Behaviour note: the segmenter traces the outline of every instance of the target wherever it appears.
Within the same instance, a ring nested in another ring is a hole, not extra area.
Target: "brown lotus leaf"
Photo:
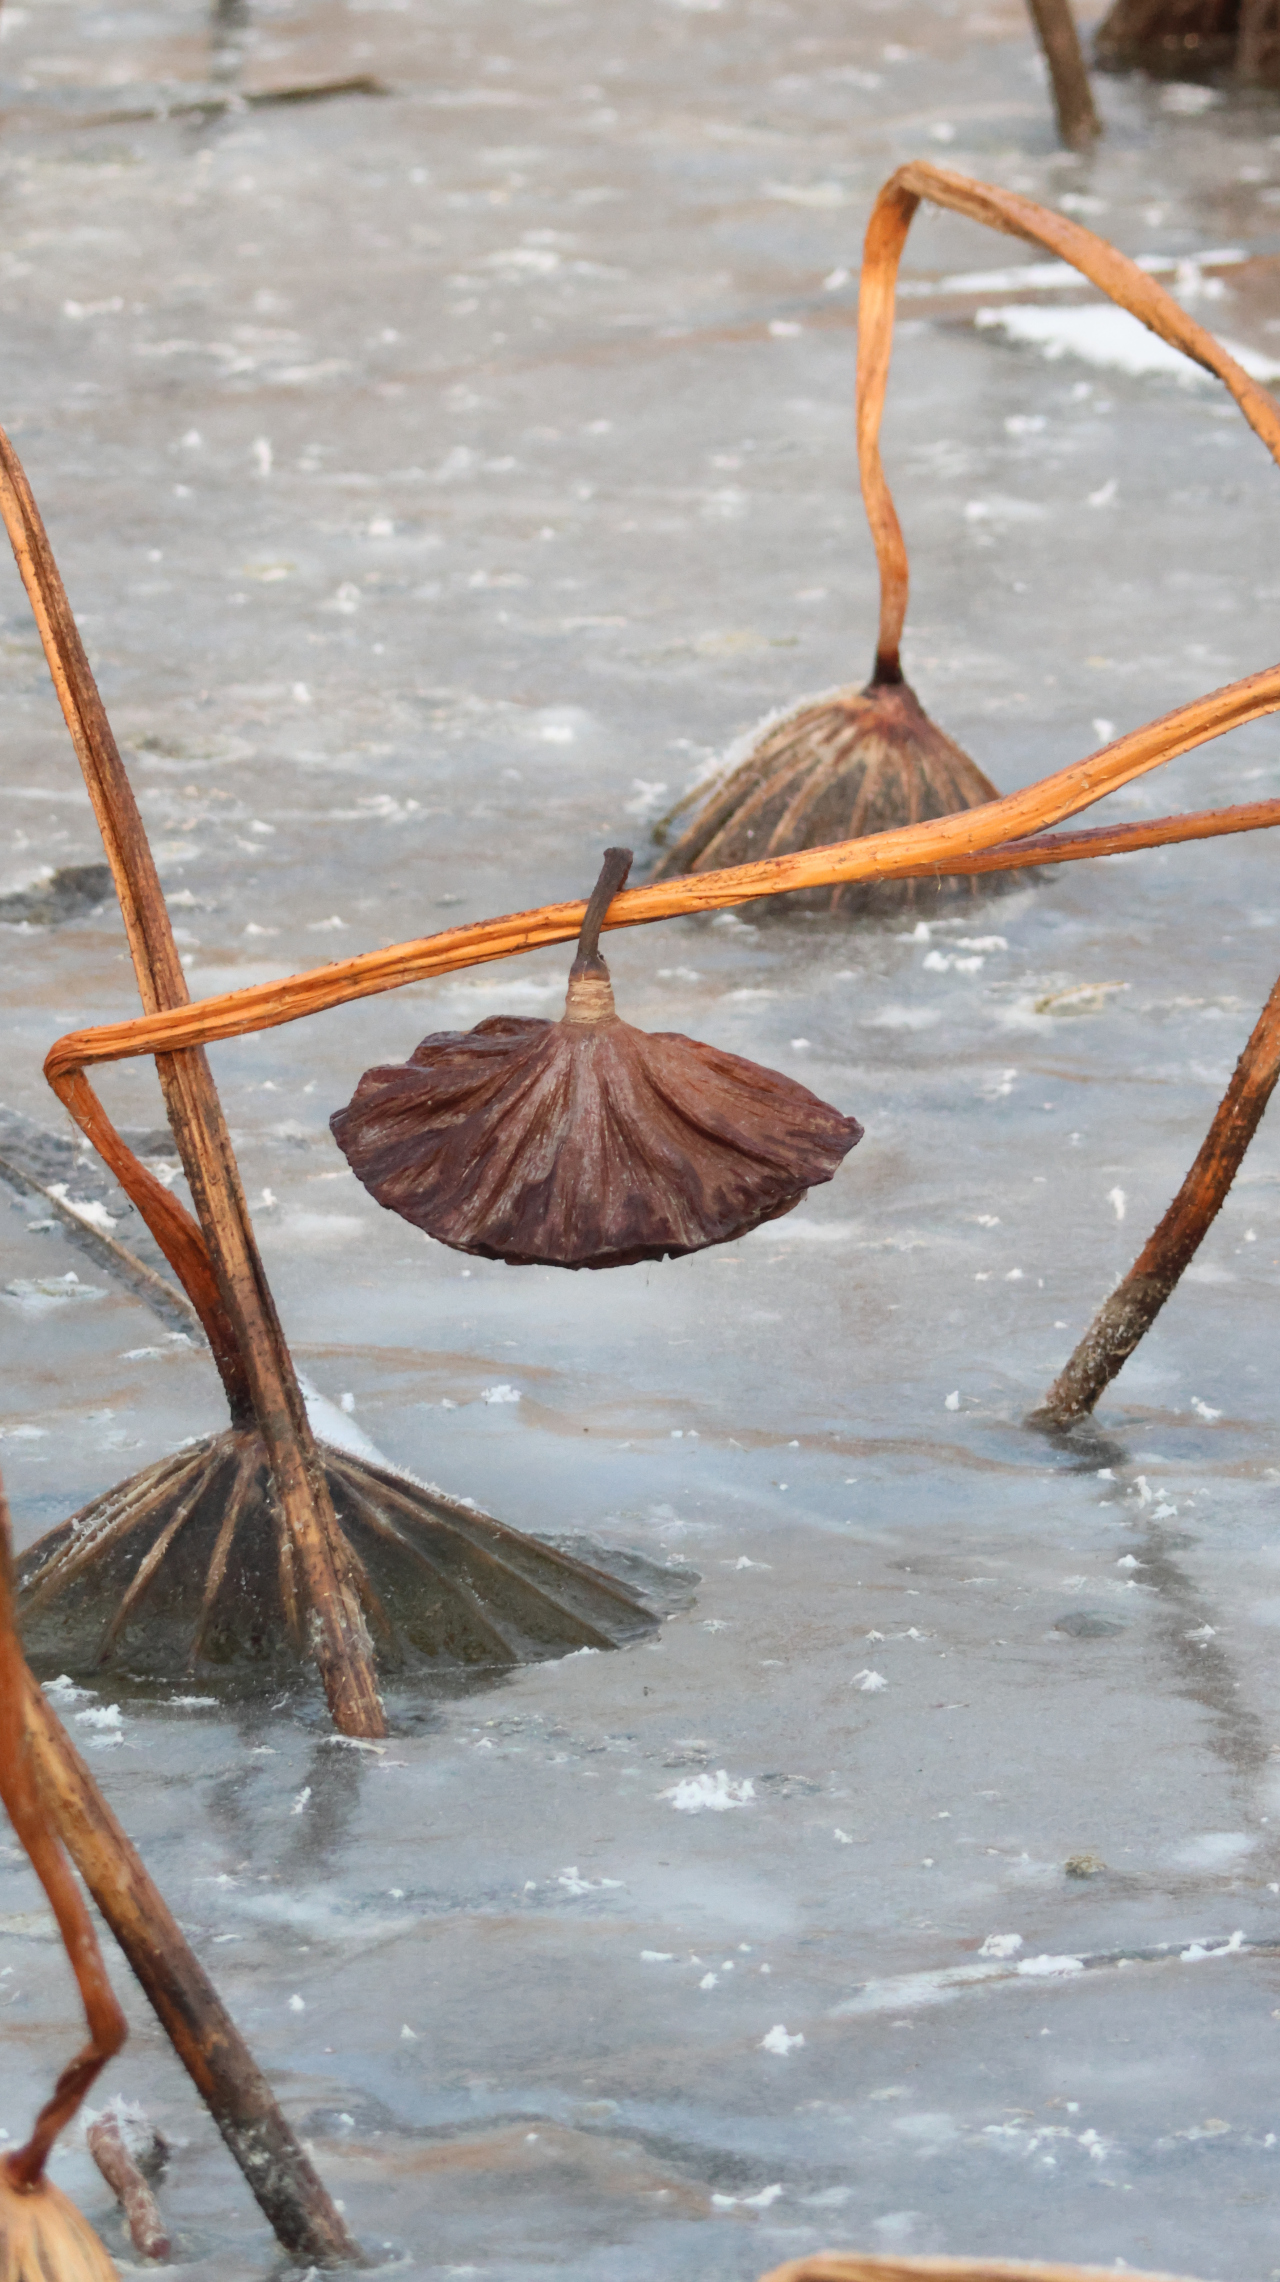
[[[369,1070],[330,1126],[353,1171],[376,1199],[447,1246],[509,1263],[601,1268],[689,1253],[736,1238],[798,1205],[810,1186],[830,1180],[863,1128],[784,1075],[678,1034],[643,1032],[617,1016],[607,969],[596,948],[601,920],[630,863],[630,851],[610,851],[584,925],[560,1021],[495,1016],[469,1031],[431,1034],[405,1064]]]
[[[895,829],[978,806],[999,797],[995,787],[971,759],[931,721],[905,681],[874,681],[864,688],[844,687],[769,724],[746,757],[702,793],[697,813],[655,866],[654,879],[719,869]],[[850,882],[774,897],[770,908],[861,914],[936,904],[939,895],[991,893],[992,879],[973,876],[926,880]]]
[[[1184,81],[1207,80],[1234,71],[1238,77],[1274,86],[1280,76],[1280,49],[1273,15],[1255,11],[1246,37],[1241,0],[1115,0],[1093,38],[1095,62],[1102,69],[1116,71],[1142,69],[1154,77]]]
[[[15,2186],[0,2163],[0,2282],[119,2282],[118,2270],[91,2226],[65,2194],[45,2177],[28,2189]]]

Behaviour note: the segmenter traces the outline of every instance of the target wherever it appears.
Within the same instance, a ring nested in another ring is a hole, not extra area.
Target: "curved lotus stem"
[[[62,2070],[52,2095],[40,2111],[27,2144],[2,2160],[9,2185],[26,2192],[37,2187],[55,2138],[76,2111],[103,2066],[121,2049],[127,2034],[126,2019],[110,1985],[89,1914],[65,1856],[47,1820],[38,1790],[24,1710],[28,1677],[15,1624],[7,1502],[0,1487],[0,1794],[15,1832],[48,1896],[84,2005],[91,2042]]]
[[[794,890],[851,880],[925,877],[982,861],[982,869],[1014,868],[1250,829],[1280,822],[1280,802],[1249,804],[1248,813],[1231,809],[1085,833],[1074,844],[1030,839],[1168,761],[1233,728],[1280,709],[1280,665],[1197,699],[1024,789],[976,808],[876,835],[722,870],[663,881],[615,896],[603,923],[607,930],[720,909]],[[431,977],[571,940],[582,929],[588,905],[579,900],[474,923],[147,1018],[70,1033],[54,1043],[44,1061],[44,1076],[80,1123],[75,1078],[92,1065],[245,1035]],[[114,1170],[128,1167],[130,1153],[99,1107],[92,1137]]]
[[[896,683],[902,678],[899,656],[910,573],[905,543],[880,457],[879,436],[891,354],[898,261],[913,217],[923,199],[1057,254],[1161,338],[1223,381],[1249,423],[1280,462],[1280,406],[1160,285],[1123,254],[1083,226],[1024,197],[918,160],[898,169],[880,191],[866,233],[859,295],[856,426],[864,504],[876,551],[881,581],[881,604],[874,681]]]
[[[198,1002],[188,1010],[190,1035],[203,1041],[229,1038],[281,1025],[356,999],[390,990],[406,982],[500,959],[570,939],[584,927],[587,906],[579,902],[470,926],[338,963],[275,983]],[[1046,833],[946,857],[951,872],[986,872],[1081,860],[1280,826],[1280,799],[1114,827],[1096,827],[1073,835]],[[107,1117],[84,1072],[86,1065],[157,1051],[153,1019],[66,1035],[51,1048],[44,1067],[49,1082],[146,1217],[146,1173]],[[605,925],[622,927],[778,891],[758,881],[798,859],[775,859],[770,863],[683,879],[659,890],[640,890],[615,900]],[[814,858],[842,856],[840,846],[811,852],[809,884],[828,884],[832,874]],[[930,876],[935,862],[903,864],[895,876]],[[723,892],[723,882],[740,880],[746,871],[757,878],[753,889]],[[688,892],[710,886],[721,891],[710,897]],[[667,907],[657,911],[648,908],[657,895]],[[848,844],[863,852],[873,843]],[[932,828],[909,827],[914,835]]]

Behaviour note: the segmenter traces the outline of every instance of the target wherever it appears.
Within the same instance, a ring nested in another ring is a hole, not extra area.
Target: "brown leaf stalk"
[[[371,1738],[386,1733],[368,1633],[303,1401],[256,1244],[226,1123],[206,1057],[199,1049],[157,1054],[157,1069],[174,1137],[198,1216],[199,1228],[119,1143],[94,1096],[73,1086],[63,1098],[139,1207],[202,1317],[236,1425],[255,1417],[267,1445],[283,1534],[303,1589],[301,1616],[339,1730]],[[142,1003],[147,1012],[186,1010],[189,996],[152,852],[34,497],[12,444],[0,430],[0,509],[37,624],[53,683],[84,775],[117,889]]]
[[[1049,70],[1060,136],[1068,150],[1087,151],[1102,132],[1093,98],[1079,34],[1069,0],[1027,0],[1032,21]]]
[[[988,858],[992,869],[1049,861],[1045,842],[1030,837],[1092,805],[1121,786],[1233,727],[1280,709],[1279,665],[1194,701],[1031,786],[973,810],[875,835],[724,870],[667,880],[615,896],[603,925],[609,930],[729,907],[789,890],[851,879],[921,877]],[[76,1116],[71,1078],[94,1064],[249,1034],[434,976],[571,940],[582,928],[587,903],[579,900],[458,927],[151,1017],[67,1034],[50,1048],[44,1067],[47,1080]],[[1261,803],[1245,825],[1231,809],[1130,827],[1105,828],[1105,836],[1081,835],[1080,855],[1106,854],[1192,837],[1211,837],[1276,821],[1277,803]],[[112,1168],[128,1154],[122,1139],[112,1134]],[[1053,843],[1053,860],[1076,855],[1075,847]]]
[[[126,2019],[110,1985],[89,1913],[41,1799],[26,1709],[30,1680],[17,1632],[12,1581],[12,1554],[7,1504],[0,1486],[0,1795],[15,1831],[47,1895],[84,2004],[90,2041],[61,2072],[52,2095],[41,2109],[27,2144],[2,2159],[7,2181],[20,2191],[36,2188],[54,2140],[75,2113],[102,2068],[121,2048],[127,2036]]]
[[[973,180],[927,162],[913,161],[896,171],[879,193],[866,233],[859,297],[857,381],[857,441],[864,502],[877,554],[881,583],[881,605],[875,679],[894,683],[902,678],[899,656],[910,574],[905,543],[880,456],[879,437],[891,355],[898,265],[911,222],[923,199],[1051,252],[1077,270],[1169,344],[1221,379],[1274,458],[1280,460],[1280,409],[1270,393],[1250,378],[1234,358],[1155,281],[1124,255],[1085,227],[1018,194]]]
[[[143,1863],[29,1671],[21,1665],[21,1703],[31,1763],[45,1808],[102,1915],[109,1926],[283,2248],[318,2266],[361,2262],[358,2248],[276,2101],[269,2085]]]
[[[1227,1195],[1280,1076],[1280,984],[1278,980],[1243,1051],[1201,1149],[1176,1196],[1129,1272],[1105,1301],[1030,1423],[1061,1430],[1088,1414],[1149,1329],[1199,1247]]]

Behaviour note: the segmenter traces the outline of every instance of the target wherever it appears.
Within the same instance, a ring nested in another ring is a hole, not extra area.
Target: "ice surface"
[[[869,929],[728,914],[615,937],[608,950],[623,1011],[789,1068],[868,1127],[850,1163],[795,1216],[716,1254],[589,1278],[463,1262],[377,1210],[346,1173],[326,1126],[365,1066],[405,1055],[427,1030],[557,1005],[562,954],[440,981],[214,1051],[266,1264],[326,1425],[515,1524],[693,1567],[703,1582],[651,1644],[534,1669],[460,1702],[397,1701],[385,1750],[333,1748],[313,1699],[225,1714],[207,1672],[57,1699],[364,2240],[414,2274],[733,2282],[823,2244],[1086,2259],[1253,2280],[1275,2269],[1280,1752],[1274,1354],[1280,1155],[1265,1125],[1196,1270],[1075,1447],[1053,1448],[1020,1424],[1182,1178],[1280,958],[1276,848],[1258,838],[1083,867],[985,906]],[[890,167],[920,153],[1075,207],[1256,358],[1275,359],[1280,307],[1271,103],[1102,81],[1108,139],[1088,164],[1057,153],[1022,11],[728,0],[723,7],[266,0],[247,23],[45,0],[0,15],[3,361],[0,413],[28,465],[155,842],[196,994],[590,887],[603,844],[633,840],[753,722],[869,668],[876,594],[853,474],[853,313],[862,217]],[[1080,292],[957,218],[923,214],[912,233],[884,441],[915,573],[907,665],[924,703],[1005,790],[1276,654],[1278,474],[1221,394],[975,326],[981,306],[1099,328]],[[215,1376],[30,1197],[3,1190],[1,1461],[24,1543],[120,1477],[223,1420]],[[102,855],[14,573],[0,571],[0,896]],[[176,2149],[162,2196],[189,2272],[226,2282],[272,2270],[260,2216],[117,1962],[135,2033],[102,2092],[140,2101]],[[121,927],[110,910],[4,927],[5,1105],[54,1123],[39,1065],[58,1032],[136,1011]],[[0,1856],[0,2127],[15,2136],[82,2032],[34,1880]],[[1120,817],[1280,790],[1280,732],[1264,721],[1113,800]],[[107,1106],[175,1178],[152,1075],[128,1064],[101,1076]],[[47,1171],[137,1242],[137,1216],[72,1153]],[[364,76],[389,92],[220,111],[234,97]],[[106,2189],[75,2145],[54,2166],[118,2244]]]

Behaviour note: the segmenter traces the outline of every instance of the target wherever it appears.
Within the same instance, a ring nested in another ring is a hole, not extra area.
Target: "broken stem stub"
[[[631,850],[619,847],[606,849],[600,873],[587,905],[578,940],[577,953],[571,968],[571,980],[607,972],[599,950],[599,940],[602,926],[610,905],[625,883],[631,869],[633,854]]]
[[[172,2245],[152,2190],[127,2143],[117,2115],[107,2114],[90,2123],[85,2136],[88,2148],[98,2168],[119,2202],[133,2247],[142,2257],[155,2260],[168,2259]]]

